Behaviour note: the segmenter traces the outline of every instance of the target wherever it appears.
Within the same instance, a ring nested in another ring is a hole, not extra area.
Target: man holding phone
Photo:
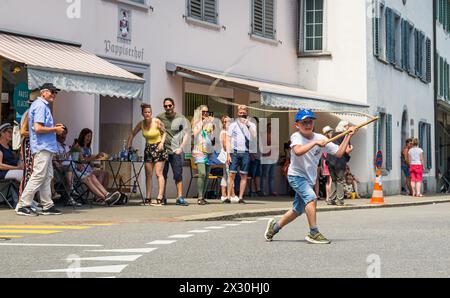
[[[227,163],[230,168],[229,172],[227,197],[231,199],[231,193],[234,186],[234,181],[239,167],[240,175],[240,190],[238,203],[245,204],[245,202],[243,198],[246,187],[250,161],[250,143],[257,139],[257,134],[256,125],[248,120],[248,108],[244,105],[240,105],[238,108],[238,119],[233,122],[230,126],[227,133]]]

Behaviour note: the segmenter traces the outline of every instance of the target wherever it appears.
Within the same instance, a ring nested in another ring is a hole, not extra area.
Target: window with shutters
[[[423,122],[419,122],[419,131],[418,135],[419,141],[419,147],[423,150],[424,164],[424,165],[426,169],[431,170],[432,168],[432,148],[431,137],[432,139],[431,132],[431,125],[428,123]]]
[[[438,67],[438,98],[442,100],[449,101],[450,101],[450,67],[448,61],[439,55],[438,55],[436,59],[437,59]]]
[[[252,22],[251,26],[252,30],[251,34],[257,36],[273,40],[276,39],[275,19],[275,15],[276,0],[252,0]]]
[[[374,158],[378,151],[382,151],[383,155],[383,163],[382,168],[386,170],[392,170],[392,140],[392,116],[393,115],[381,112],[379,114],[380,120],[375,124],[374,135]]]
[[[187,3],[188,17],[194,19],[205,22],[218,25],[217,0],[188,0]]]
[[[387,57],[387,52],[386,48],[387,42],[387,37],[386,32],[387,34],[386,25],[387,27],[386,18],[386,8],[384,4],[381,0],[373,0],[373,16],[372,20],[373,34],[373,48],[374,56],[383,61],[386,61]]]
[[[393,64],[399,68],[401,68],[402,58],[402,33],[401,29],[402,21],[401,17],[397,13],[393,12],[393,42],[394,60]]]
[[[438,8],[437,15],[437,19],[438,23],[440,23],[445,31],[449,34],[450,34],[450,0],[435,0],[438,1],[437,10]]]

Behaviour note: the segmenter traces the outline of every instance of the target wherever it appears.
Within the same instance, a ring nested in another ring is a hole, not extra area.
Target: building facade
[[[355,147],[350,164],[353,171],[361,180],[361,193],[370,195],[375,173],[374,156],[379,149],[384,153],[383,178],[385,194],[398,194],[401,190],[400,154],[403,142],[408,137],[420,137],[427,158],[426,188],[429,192],[435,188],[434,121],[433,31],[433,6],[422,0],[387,0],[383,1],[349,0],[76,0],[69,1],[49,0],[42,1],[1,0],[0,5],[0,29],[78,43],[84,49],[144,79],[145,83],[142,99],[128,99],[69,92],[60,95],[54,107],[55,119],[69,126],[69,143],[84,126],[94,130],[94,151],[116,152],[120,150],[129,131],[141,118],[139,105],[143,102],[152,104],[154,114],[162,112],[162,100],[167,97],[175,98],[177,111],[189,117],[199,104],[208,104],[216,117],[235,114],[235,104],[249,104],[253,116],[275,118],[279,121],[280,154],[293,131],[293,110],[305,106],[320,110],[317,131],[327,125],[335,126],[340,119],[347,119],[358,125],[367,118],[343,111],[359,111],[382,118],[377,125],[363,128],[353,141]],[[448,58],[448,30],[439,40],[442,56]],[[133,145],[143,151],[143,139],[136,137]],[[280,189],[286,187],[285,180],[279,178]]]

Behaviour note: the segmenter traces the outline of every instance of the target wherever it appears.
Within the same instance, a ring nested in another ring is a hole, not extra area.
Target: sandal
[[[163,206],[162,203],[163,199],[162,198],[158,198],[157,197],[156,202],[155,204],[150,204],[153,206],[159,206],[157,207],[162,206]]]
[[[142,206],[150,206],[151,204],[151,200],[152,202],[151,198],[149,198],[151,199],[148,198],[144,199],[143,203],[139,204]]]

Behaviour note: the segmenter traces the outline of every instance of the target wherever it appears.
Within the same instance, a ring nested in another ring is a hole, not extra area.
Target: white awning
[[[145,80],[91,53],[85,51],[75,45],[59,42],[34,38],[2,32],[0,32],[0,56],[13,61],[26,64],[28,72],[28,81],[29,89],[35,89],[45,83],[52,83],[57,87],[65,91],[78,92],[128,98],[142,98]]]
[[[249,90],[251,92],[259,93],[261,97],[261,105],[268,106],[277,108],[292,109],[308,108],[318,111],[331,111],[335,112],[344,111],[354,111],[368,113],[369,106],[359,102],[326,95],[316,92],[296,87],[259,81],[247,78],[243,78],[206,71],[191,67],[173,63],[166,63],[166,67],[167,71],[189,78],[197,79],[206,83],[219,83]]]

